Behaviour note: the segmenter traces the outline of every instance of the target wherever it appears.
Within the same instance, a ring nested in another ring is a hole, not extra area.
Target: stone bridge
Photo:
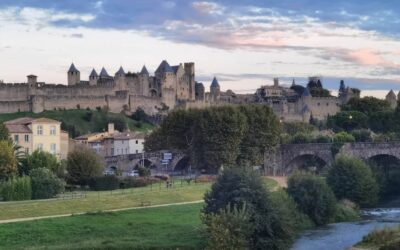
[[[295,169],[298,168],[307,161],[311,161],[316,165],[323,167],[324,166],[328,166],[333,162],[334,158],[332,151],[332,143],[311,143],[309,144],[292,144],[282,145],[278,148],[274,150],[268,151],[265,153],[264,162],[266,173],[270,175],[285,176]],[[374,157],[381,156],[389,156],[400,159],[400,142],[378,142],[374,143],[370,142],[346,143],[339,149],[339,154],[358,157],[364,160],[368,160]]]
[[[187,159],[185,154],[181,152],[177,151],[159,151],[155,152],[132,154],[122,155],[107,157],[105,158],[106,164],[106,169],[117,169],[123,171],[128,171],[132,170],[137,166],[141,166],[142,162],[148,167],[154,168],[160,170],[174,171],[178,165],[178,163],[183,163],[184,160]],[[166,164],[162,163],[164,153],[172,153],[172,159]]]

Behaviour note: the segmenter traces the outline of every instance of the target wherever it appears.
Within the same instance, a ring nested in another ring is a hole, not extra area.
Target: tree
[[[211,250],[229,249],[236,250],[250,249],[250,244],[248,240],[252,231],[253,231],[253,227],[249,221],[250,217],[248,212],[245,206],[240,208],[228,206],[224,209],[222,209],[219,213],[211,214],[204,216],[203,220],[207,225],[207,231],[208,245],[206,249]]]
[[[240,152],[237,161],[238,165],[243,166],[247,166],[262,165],[264,158],[265,149],[276,147],[279,142],[279,137],[281,133],[281,126],[279,121],[270,108],[264,105],[249,105],[245,106],[240,106],[239,111],[245,115],[247,123],[243,138],[240,144]]]
[[[289,194],[295,201],[298,205],[301,211],[302,211],[311,218],[316,225],[322,225],[326,224],[333,215],[335,211],[335,206],[336,202],[335,197],[332,191],[323,179],[312,174],[303,172],[297,172],[290,176],[288,180],[288,186],[287,190]]]
[[[47,199],[52,198],[56,195],[64,191],[64,186],[65,186],[64,182],[60,179],[48,169],[44,168],[38,168],[31,170],[30,174],[32,186],[32,199]]]
[[[343,130],[347,131],[351,131],[357,129],[369,128],[368,127],[368,116],[365,114],[361,112],[357,111],[342,111],[333,116],[330,116],[327,121],[327,123],[328,127],[332,128],[337,131]]]
[[[0,141],[6,140],[10,140],[10,135],[8,130],[4,123],[0,122]]]
[[[29,173],[32,169],[41,168],[45,168],[51,170],[53,173],[56,172],[59,167],[60,164],[57,159],[54,155],[44,151],[40,150],[35,150],[32,154],[26,157],[26,159],[22,165],[22,167],[20,173],[23,174],[28,175]]]
[[[353,97],[341,108],[345,111],[356,111],[361,112],[367,115],[371,115],[377,112],[385,111],[390,110],[390,104],[388,101],[380,99],[373,97],[362,97],[364,98]]]
[[[17,174],[18,172],[17,164],[17,160],[15,155],[13,146],[12,145],[8,140],[6,141],[2,140],[4,141],[0,141],[0,181],[2,180],[6,180],[11,177]]]
[[[338,199],[347,199],[352,201],[363,207],[369,207],[374,205],[377,203],[379,190],[378,185],[368,165],[358,158],[350,157],[340,156],[335,159],[328,173],[327,181]]]
[[[333,142],[336,143],[351,143],[356,141],[353,135],[346,132],[341,132],[336,134],[335,134],[333,138]]]
[[[267,190],[260,176],[250,170],[243,168],[228,168],[223,170],[222,174],[217,179],[210,190],[205,195],[205,205],[202,212],[206,215],[217,214],[227,207],[242,209],[245,205],[248,210],[249,216],[249,222],[253,225],[253,229],[250,234],[248,241],[250,245],[250,249],[287,249],[292,243],[294,236],[290,232],[292,231],[284,226],[286,225],[281,222],[279,211],[275,210],[270,198]]]
[[[315,129],[316,128],[312,125],[308,123],[298,122],[286,122],[284,123],[283,124],[283,131],[288,134],[292,136],[299,133],[309,134],[313,132]]]
[[[98,155],[92,150],[86,147],[82,146],[77,146],[73,151],[68,154],[67,162],[67,166],[68,176],[67,178],[70,183],[82,185],[88,185],[90,180],[95,177],[98,177],[102,175],[104,170],[104,164],[102,158]]]
[[[145,112],[142,108],[137,108],[137,110],[133,113],[131,117],[132,119],[137,121],[146,122],[148,118],[147,114]]]
[[[122,115],[117,115],[119,116],[110,117],[108,118],[107,123],[113,123],[116,130],[121,131],[121,132],[126,130],[127,128],[127,122],[126,118]]]

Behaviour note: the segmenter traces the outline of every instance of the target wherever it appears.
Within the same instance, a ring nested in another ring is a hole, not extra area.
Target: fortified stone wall
[[[36,96],[33,106],[34,106],[32,111],[38,113],[36,112],[41,112],[45,110],[64,109],[76,109],[78,104],[82,110],[87,108],[94,109],[97,107],[103,107],[107,105],[105,97],[99,96],[98,97],[94,96],[79,96],[75,97],[65,96]]]
[[[29,85],[25,84],[0,84],[0,101],[23,101],[21,100],[27,101],[29,98]]]
[[[129,98],[129,102],[130,108],[133,112],[139,108],[143,109],[146,113],[150,115],[154,115],[157,114],[158,110],[157,108],[161,108],[161,103],[160,99],[156,98],[149,97],[143,96],[130,95]]]
[[[28,102],[26,101],[0,101],[0,113],[9,113],[22,112],[26,112],[30,111],[30,106]]]

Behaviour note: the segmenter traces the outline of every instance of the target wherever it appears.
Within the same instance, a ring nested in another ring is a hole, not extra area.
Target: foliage
[[[362,207],[369,207],[374,205],[377,203],[379,190],[378,185],[368,165],[361,160],[357,158],[352,157],[338,156],[335,160],[330,169],[326,180],[338,199],[347,199],[356,203]]]
[[[383,199],[393,196],[396,196],[400,194],[400,161],[393,157],[383,156],[371,159],[368,163],[378,183],[380,192],[380,198]]]
[[[333,221],[334,223],[343,222],[356,221],[360,219],[360,216],[354,205],[349,201],[343,200],[339,202],[338,202],[335,207],[335,212],[333,217]]]
[[[0,184],[0,196],[4,199],[2,200],[6,201],[30,200],[32,197],[32,195],[31,180],[29,176],[24,176],[22,177],[10,178],[9,180]]]
[[[379,132],[384,133],[392,131],[398,127],[396,124],[395,113],[391,110],[387,110],[389,111],[383,111],[377,112],[370,114],[369,119],[369,123],[370,129],[374,131],[375,132]]]
[[[296,93],[296,94],[301,96],[305,90],[305,87],[300,85],[293,85],[295,86],[291,86],[290,89],[294,90]]]
[[[313,138],[311,134],[299,133],[295,134],[292,138],[291,143],[295,144],[299,144],[310,143],[312,142]]]
[[[134,177],[127,177],[120,181],[120,187],[123,188],[130,188],[143,187],[156,183],[160,182],[160,179],[156,178],[148,178],[138,177],[140,178]]]
[[[329,136],[323,135],[319,135],[315,138],[315,142],[318,143],[330,143],[332,142],[332,138]]]
[[[114,190],[119,188],[120,184],[119,178],[113,175],[109,175],[107,176],[101,176],[92,178],[89,182],[89,184],[90,188],[97,191],[108,190]]]
[[[312,125],[308,123],[298,122],[287,122],[283,123],[283,131],[288,134],[292,136],[299,133],[309,134],[315,130],[315,127]]]
[[[390,242],[394,240],[399,238],[400,227],[394,227],[392,228],[386,227],[382,229],[376,229],[371,232],[367,235],[363,237],[362,243],[364,244],[368,244],[377,246],[381,245],[385,245]],[[392,248],[395,249],[399,249],[397,248]],[[383,248],[381,249],[385,249],[387,248]]]
[[[280,124],[269,107],[260,105],[258,106],[249,105],[251,106],[225,106],[202,109],[178,110],[171,112],[163,120],[160,127],[153,132],[146,140],[145,145],[146,150],[176,149],[186,151],[190,158],[191,164],[200,169],[208,169],[215,172],[223,165],[232,165],[236,162],[246,165],[257,165],[262,163],[264,149],[278,145],[280,130]]]
[[[52,172],[56,172],[59,167],[59,163],[57,159],[54,155],[44,151],[40,150],[36,150],[30,155],[28,155],[26,159],[22,165],[22,168],[20,172],[23,174],[28,175],[29,173],[32,169],[41,168],[45,168],[51,170]]]
[[[14,153],[14,149],[12,145],[9,141],[0,141],[0,181],[2,180],[6,180],[11,177],[17,174],[18,171],[17,166],[17,161],[16,157]]]
[[[0,141],[5,141],[10,139],[10,135],[8,130],[4,123],[2,122],[0,122]]]
[[[135,112],[131,115],[131,117],[133,120],[145,122],[146,120],[147,122],[148,116],[144,111],[142,108],[137,108]]]
[[[94,112],[89,111],[88,112],[87,111],[83,117],[84,120],[88,122],[91,122],[92,121],[93,113]]]
[[[206,233],[207,233],[208,245],[206,249],[211,250],[230,249],[235,250],[250,249],[250,244],[248,240],[253,229],[252,225],[249,221],[250,217],[249,213],[246,209],[246,206],[239,208],[235,206],[232,207],[228,205],[225,209],[221,209],[218,213],[206,215],[203,220],[207,224],[207,228]]]
[[[287,249],[292,242],[294,236],[289,228],[284,227],[287,226],[282,223],[279,212],[274,209],[268,192],[264,185],[260,176],[251,171],[244,168],[229,168],[224,170],[217,180],[212,186],[211,190],[205,194],[205,205],[203,211],[204,215],[216,214],[228,206],[242,208],[245,203],[250,216],[249,221],[254,227],[254,230],[251,232],[249,241],[251,249]]]
[[[341,132],[336,134],[335,134],[333,138],[333,142],[342,143],[352,143],[356,141],[353,135],[346,132]]]
[[[323,225],[329,222],[330,218],[334,215],[336,201],[334,195],[332,191],[322,178],[321,178],[309,173],[305,173],[297,172],[290,176],[288,180],[288,191],[289,195],[293,198],[298,205],[301,211],[302,211],[310,217],[316,225]]]
[[[368,116],[365,114],[361,112],[357,111],[341,111],[336,114],[336,115],[328,117],[327,124],[327,126],[335,130],[336,131],[342,131],[340,130],[351,131],[357,129],[369,128],[368,127]]]
[[[349,100],[346,105],[345,105],[341,108],[345,111],[356,111],[361,112],[367,115],[371,115],[377,112],[385,111],[390,110],[390,104],[388,101],[380,99],[373,97],[365,97],[361,98],[355,97]]]
[[[47,199],[52,198],[56,195],[64,191],[65,183],[51,172],[49,169],[43,168],[38,168],[31,170],[30,174],[32,185],[32,199]]]
[[[139,176],[143,177],[147,177],[151,175],[151,172],[149,168],[141,166],[139,166],[138,169]]]
[[[83,185],[87,185],[92,178],[98,177],[102,175],[104,170],[104,164],[103,159],[92,150],[86,147],[82,146],[77,146],[73,151],[68,154],[67,163],[68,178],[67,178],[70,183],[74,184]]]
[[[372,140],[371,132],[369,130],[363,129],[361,130],[353,130],[351,133],[351,134],[355,139],[356,142],[371,142]]]
[[[113,123],[115,129],[122,132],[123,131],[127,130],[127,121],[125,117],[121,115],[120,116],[116,116],[114,117],[108,118],[108,123]]]

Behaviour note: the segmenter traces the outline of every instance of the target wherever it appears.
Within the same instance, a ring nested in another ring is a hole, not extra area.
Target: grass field
[[[93,132],[98,132],[102,131],[107,128],[108,120],[113,118],[120,117],[124,117],[120,114],[100,112],[96,110],[90,110],[93,114],[90,121],[83,119],[88,111],[83,109],[79,110],[67,110],[45,111],[41,113],[36,114],[31,112],[23,112],[4,114],[0,114],[0,122],[2,122],[14,119],[28,116],[29,117],[38,118],[43,117],[57,120],[62,121],[66,124],[70,126],[75,126],[76,131],[81,135]],[[126,118],[127,124],[130,129],[144,132],[152,129],[153,125],[144,122],[140,128],[137,127],[137,123],[134,119]]]
[[[193,204],[189,205],[183,205],[143,209],[112,213],[99,213],[84,215],[53,219],[49,219],[0,225],[0,249],[201,249],[203,242],[201,235],[201,228],[200,211],[203,204]]]
[[[0,202],[0,220],[4,220],[20,218],[36,217],[65,214],[69,214],[87,212],[92,212],[117,209],[135,207],[140,207],[144,205],[155,205],[195,201],[203,199],[204,193],[211,187],[211,183],[191,183],[190,185],[185,182],[175,181],[174,188],[167,189],[163,183],[141,188],[136,188],[112,191],[90,191],[78,194],[82,198],[75,198],[43,200],[22,201],[14,202]],[[265,181],[267,187],[271,190],[278,185],[276,181],[266,178]]]

